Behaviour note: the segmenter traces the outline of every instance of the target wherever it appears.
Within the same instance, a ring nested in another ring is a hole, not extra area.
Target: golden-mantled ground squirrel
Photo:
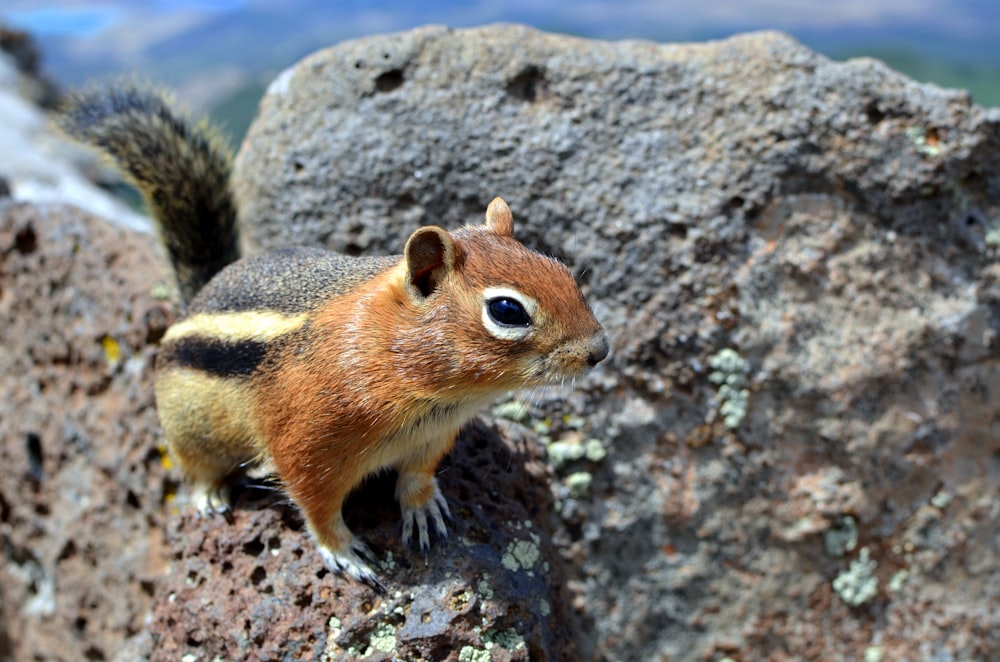
[[[464,423],[503,392],[579,375],[606,357],[610,343],[567,269],[559,262],[528,249],[515,239],[511,211],[500,197],[488,204],[485,225],[449,231],[431,225],[410,234],[402,256],[356,258],[314,248],[290,248],[239,258],[235,205],[229,184],[231,156],[208,125],[192,123],[161,95],[140,86],[124,85],[75,96],[61,118],[66,132],[105,151],[142,192],[172,261],[187,314],[166,333],[156,363],[156,401],[169,449],[194,486],[196,502],[205,511],[226,509],[224,485],[229,475],[253,465],[272,471],[303,514],[327,567],[377,587],[381,586],[365,559],[372,555],[345,525],[340,508],[348,494],[368,476],[388,468],[399,470],[396,492],[402,511],[404,543],[416,532],[420,547],[427,549],[431,523],[443,536],[448,508],[435,480],[434,471]]]

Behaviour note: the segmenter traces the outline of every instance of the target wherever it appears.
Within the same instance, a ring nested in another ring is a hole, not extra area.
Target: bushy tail
[[[239,256],[236,210],[229,183],[232,155],[218,134],[205,122],[196,123],[173,107],[164,95],[149,87],[129,83],[81,92],[71,96],[59,120],[61,127],[73,138],[93,145],[109,155],[122,173],[141,191],[150,213],[156,221],[172,262],[183,302],[187,303],[212,276]]]

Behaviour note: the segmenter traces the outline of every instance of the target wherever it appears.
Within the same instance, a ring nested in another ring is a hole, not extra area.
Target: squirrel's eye
[[[526,327],[531,325],[531,319],[524,307],[519,301],[509,297],[497,297],[487,301],[487,310],[491,319],[498,324],[506,326]]]

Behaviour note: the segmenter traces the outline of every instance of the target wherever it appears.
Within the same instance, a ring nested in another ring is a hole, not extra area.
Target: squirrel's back
[[[174,107],[165,95],[149,87],[136,84],[126,84],[81,92],[71,96],[59,120],[61,126],[71,137],[99,148],[113,159],[116,165],[141,192],[152,217],[156,220],[175,272],[182,300],[186,303],[222,268],[239,258],[236,212],[229,183],[232,156],[221,137],[205,122],[195,122]]]

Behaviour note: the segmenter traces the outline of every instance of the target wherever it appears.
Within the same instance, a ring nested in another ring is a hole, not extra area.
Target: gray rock
[[[615,341],[612,361],[577,389],[540,397],[556,424],[538,427],[548,439],[573,443],[596,437],[610,453],[600,462],[581,458],[562,465],[554,488],[574,602],[587,623],[579,634],[584,649],[609,659],[861,658],[869,647],[891,659],[986,658],[1000,650],[999,512],[994,501],[1000,472],[1000,111],[975,107],[965,93],[914,83],[873,60],[831,62],[778,33],[760,33],[697,45],[584,41],[510,25],[455,31],[435,27],[348,42],[315,54],[279,76],[267,94],[237,162],[236,179],[246,243],[256,248],[293,244],[324,245],[350,254],[398,252],[412,228],[428,223],[452,226],[477,220],[494,194],[509,200],[525,243],[569,260]],[[840,558],[825,554],[822,534],[848,516],[857,523],[857,546]],[[845,593],[864,548],[866,590]]]

